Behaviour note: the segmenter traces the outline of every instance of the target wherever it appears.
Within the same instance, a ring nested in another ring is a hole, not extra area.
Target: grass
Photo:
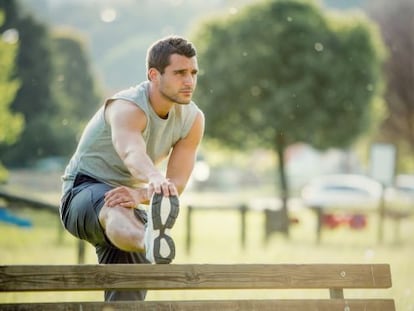
[[[239,214],[234,211],[200,211],[193,214],[192,248],[188,255],[185,250],[186,218],[186,209],[182,208],[180,215],[173,232],[177,248],[176,263],[358,263],[390,263],[394,283],[391,289],[375,291],[369,290],[345,291],[345,297],[389,297],[395,299],[397,310],[414,311],[414,225],[414,218],[401,221],[398,244],[394,243],[394,223],[388,220],[385,224],[385,240],[380,244],[377,240],[377,220],[375,216],[369,216],[368,225],[364,230],[354,230],[344,227],[333,230],[324,229],[320,245],[315,244],[315,217],[308,209],[300,209],[294,212],[300,223],[292,226],[289,239],[279,233],[274,233],[266,245],[263,240],[264,222],[263,212],[249,212],[247,216],[247,230],[246,249],[242,248],[240,242],[240,223]],[[17,215],[31,219],[34,225],[32,228],[24,229],[14,226],[0,223],[0,264],[77,264],[76,239],[65,232],[59,237],[60,223],[56,216],[49,213],[27,209],[12,210]],[[149,292],[147,299],[164,299],[243,298],[286,298],[300,296],[311,298],[328,297],[328,291],[311,290],[307,291],[183,291],[177,292],[159,291]],[[46,301],[56,299],[63,301],[92,299],[101,301],[102,293],[0,293],[0,302],[29,301]],[[204,197],[196,194],[190,194],[181,201],[191,200],[220,199],[212,194]],[[96,263],[93,247],[87,245],[86,263]]]

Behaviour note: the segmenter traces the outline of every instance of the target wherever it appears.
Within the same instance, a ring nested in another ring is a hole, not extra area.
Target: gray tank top
[[[120,92],[106,100],[105,104],[96,113],[86,126],[76,150],[65,170],[62,180],[63,181],[62,190],[63,194],[70,190],[77,174],[82,173],[92,177],[102,182],[115,186],[126,185],[124,186],[135,187],[142,185],[143,181],[133,177],[113,147],[111,135],[111,129],[104,117],[104,108],[107,102],[117,99],[123,99],[134,103],[143,110],[147,118],[147,125],[142,134],[147,146],[147,154],[156,165],[166,157],[167,157],[173,145],[179,140],[187,135],[196,117],[198,109],[194,101],[187,105],[175,105],[169,114],[167,119],[162,119],[155,113],[150,104],[148,94],[149,82],[147,81],[136,86]]]

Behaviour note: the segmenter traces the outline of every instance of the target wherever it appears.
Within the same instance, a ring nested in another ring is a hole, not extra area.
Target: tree
[[[8,29],[7,31],[2,33],[0,44],[0,144],[8,145],[14,143],[20,134],[24,126],[24,120],[21,114],[11,112],[10,107],[19,86],[19,81],[12,77],[14,69],[14,61],[18,46],[18,39],[16,29]],[[7,178],[8,174],[6,169],[0,161],[0,182],[4,182]],[[0,9],[0,27],[3,23],[4,17],[3,11]]]
[[[5,144],[10,144],[14,143],[22,131],[24,124],[24,120],[22,115],[17,113],[12,113],[10,110],[10,106],[15,96],[20,83],[16,78],[12,78],[14,70],[14,61],[18,46],[18,40],[16,31],[13,29],[9,29],[8,32],[3,32],[0,41],[0,143]],[[7,177],[7,172],[0,162],[0,182],[4,181]],[[3,24],[4,16],[3,12],[0,9],[0,26]]]
[[[12,146],[0,145],[0,152],[3,162],[10,166],[28,166],[40,158],[50,156],[58,156],[69,157],[75,147],[77,138],[85,122],[96,108],[100,100],[90,67],[88,58],[80,39],[72,33],[57,31],[52,35],[47,25],[37,22],[34,17],[27,13],[23,15],[17,6],[15,1],[0,0],[0,8],[4,7],[6,14],[5,30],[13,26],[19,34],[20,49],[16,59],[16,70],[15,75],[22,82],[11,107],[13,111],[21,113],[26,118],[26,127],[19,140]]]
[[[385,43],[389,50],[389,56],[385,68],[387,79],[385,98],[388,108],[388,115],[383,123],[382,130],[383,138],[394,143],[406,144],[410,150],[410,154],[414,154],[414,57],[414,38],[413,34],[414,30],[414,2],[409,0],[400,0],[389,2],[383,0],[371,2],[368,10],[375,21],[379,24]]]
[[[0,31],[4,31],[8,29],[15,29],[18,33],[20,47],[17,54],[15,76],[20,82],[20,86],[14,99],[11,106],[12,111],[20,113],[24,116],[26,124],[17,144],[0,148],[2,159],[7,165],[22,165],[27,164],[40,157],[48,154],[48,149],[56,143],[53,139],[53,132],[50,127],[49,120],[50,116],[55,112],[55,106],[51,97],[50,88],[52,68],[48,34],[45,26],[38,22],[30,15],[22,15],[15,1],[4,0],[0,0],[0,8],[3,8],[5,13],[5,22]]]
[[[145,58],[148,45],[162,36],[173,33],[180,34],[185,33],[193,21],[202,15],[208,14],[213,11],[224,10],[235,4],[228,0],[208,1],[120,1],[116,0],[94,1],[78,1],[20,0],[21,3],[50,25],[55,26],[67,25],[87,34],[91,45],[90,51],[96,67],[102,74],[102,82],[108,91],[112,92],[133,84],[146,77]],[[237,0],[237,6],[244,2],[252,0]],[[174,17],[170,13],[174,11]]]
[[[52,90],[53,97],[57,106],[57,113],[53,116],[52,123],[55,129],[54,132],[57,136],[57,140],[65,143],[60,145],[53,151],[55,155],[68,156],[73,152],[82,129],[89,118],[96,110],[101,101],[101,97],[94,78],[87,55],[85,45],[80,35],[75,30],[62,29],[53,31],[52,36],[53,67]]]
[[[248,6],[231,16],[216,18],[203,22],[193,36],[197,48],[202,70],[197,93],[197,100],[206,113],[206,135],[238,148],[261,145],[273,147],[278,153],[282,200],[286,217],[287,211],[288,186],[285,174],[283,153],[287,145],[301,141],[319,148],[347,146],[370,125],[370,106],[374,98],[379,96],[381,77],[382,45],[373,25],[363,15],[343,16],[326,16],[320,8],[308,1],[262,1],[264,2]]]

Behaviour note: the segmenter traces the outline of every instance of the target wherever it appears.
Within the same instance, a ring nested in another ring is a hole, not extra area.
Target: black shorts
[[[73,188],[62,197],[60,209],[61,220],[64,226],[71,234],[80,239],[85,240],[95,246],[98,262],[102,264],[149,263],[145,257],[145,253],[131,252],[123,251],[114,246],[106,236],[104,231],[99,221],[99,213],[104,204],[104,197],[105,193],[114,188],[87,175],[78,174],[75,179]],[[141,290],[139,291],[105,291],[105,301],[116,300],[144,300],[147,291]],[[144,224],[147,222],[147,217],[146,212],[142,210],[134,209],[135,216]]]
[[[115,247],[107,238],[99,221],[99,213],[104,204],[104,194],[114,187],[103,183],[89,176],[82,174],[78,174],[75,179],[73,188],[62,197],[60,209],[61,220],[64,226],[72,235],[88,242],[95,246],[108,244],[107,246]],[[146,211],[134,209],[135,215],[144,225],[147,221]]]

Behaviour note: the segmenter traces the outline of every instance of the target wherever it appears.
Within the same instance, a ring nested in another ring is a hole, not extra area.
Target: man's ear
[[[148,71],[148,79],[151,81],[157,81],[159,78],[160,74],[158,70],[154,68],[150,68]]]

